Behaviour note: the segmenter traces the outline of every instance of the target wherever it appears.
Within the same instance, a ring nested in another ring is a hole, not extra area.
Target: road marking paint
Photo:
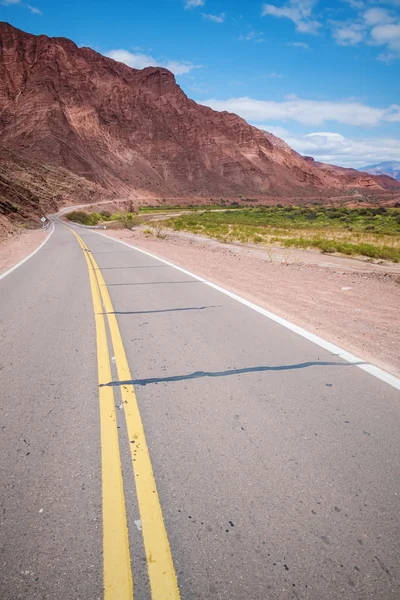
[[[72,230],[83,251],[88,266],[96,329],[97,355],[98,369],[101,434],[102,488],[103,522],[103,566],[104,600],[133,600],[133,586],[125,502],[119,444],[113,388],[102,385],[112,380],[105,322],[98,283],[85,247],[76,233]]]
[[[31,258],[44,246],[49,239],[53,233],[55,229],[54,223],[52,221],[52,227],[53,227],[51,231],[46,238],[39,246],[39,247],[21,261],[8,270],[6,271],[2,274],[0,274],[0,280],[4,278],[15,270],[30,259]]]
[[[179,600],[180,595],[169,542],[165,526],[148,448],[133,384],[125,384],[120,387],[130,444],[130,448],[138,502],[150,584],[152,600]],[[96,275],[105,311],[107,315],[117,368],[119,381],[131,381],[132,377],[117,320],[108,290],[101,272],[93,256],[83,240],[81,240],[87,250],[86,255],[92,263],[93,271]]]
[[[132,249],[161,262],[197,280],[253,310],[313,343],[323,348],[332,354],[337,356],[393,387],[400,391],[400,378],[388,372],[373,364],[364,362],[363,359],[316,335],[275,314],[228,290],[201,277],[158,256],[125,242],[95,231],[94,233],[110,240],[124,245]]]

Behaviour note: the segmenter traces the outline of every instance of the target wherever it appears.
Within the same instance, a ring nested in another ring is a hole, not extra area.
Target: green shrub
[[[117,218],[122,224],[124,228],[129,229],[131,229],[135,226],[139,225],[140,221],[137,216],[130,212],[125,212],[127,213],[118,213]]]
[[[398,261],[400,257],[400,212],[398,208],[384,209],[378,208],[349,208],[341,206],[318,206],[318,211],[307,206],[282,206],[232,207],[222,211],[214,212],[205,210],[169,219],[165,225],[179,231],[187,231],[229,241],[278,243],[286,247],[317,248],[323,252],[338,252],[349,256],[362,255],[371,258]]]
[[[91,214],[88,213],[84,211],[73,211],[69,213],[68,212],[66,216],[68,220],[74,222],[84,225],[92,225],[92,219]]]

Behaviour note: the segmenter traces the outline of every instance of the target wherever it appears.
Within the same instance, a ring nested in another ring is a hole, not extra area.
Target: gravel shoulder
[[[9,236],[0,242],[0,275],[17,264],[31,253],[45,240],[49,233],[50,232],[41,230],[22,231]]]
[[[127,231],[106,231],[107,236],[119,239],[155,254],[229,289],[287,319],[383,368],[396,375],[400,375],[400,318],[399,314],[400,278],[398,265],[375,265],[345,258],[345,262],[313,252],[307,253],[307,262],[297,255],[288,261],[259,249],[223,244],[209,239],[170,234],[159,238],[144,234],[141,230]]]

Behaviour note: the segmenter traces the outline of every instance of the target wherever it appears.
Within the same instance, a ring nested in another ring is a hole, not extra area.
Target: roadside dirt
[[[36,230],[24,231],[12,234],[0,242],[0,275],[11,268],[30,254],[42,243],[47,236],[49,232],[40,230]]]
[[[293,248],[271,247],[267,250],[260,245],[252,244],[228,243],[222,243],[212,239],[202,236],[185,232],[176,232],[165,228],[160,230],[160,236],[167,235],[169,239],[180,238],[195,242],[202,242],[211,247],[219,247],[230,250],[234,253],[243,256],[257,257],[273,263],[302,264],[315,265],[332,269],[337,269],[341,271],[370,273],[377,272],[400,275],[400,264],[396,264],[388,261],[377,261],[373,262],[365,257],[351,258],[338,254],[332,254],[322,253],[316,250],[304,250]]]
[[[263,250],[224,244],[205,238],[188,237],[173,235],[159,238],[144,234],[141,230],[127,231],[106,231],[109,236],[139,247],[177,264],[254,302],[326,339],[395,374],[400,376],[400,269],[395,265],[374,265],[350,259],[303,252],[313,264],[307,264],[299,259],[285,263],[277,256],[270,256]]]

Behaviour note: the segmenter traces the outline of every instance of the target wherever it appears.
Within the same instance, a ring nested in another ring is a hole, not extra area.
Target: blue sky
[[[49,0],[0,0],[0,19],[31,33],[66,37],[137,68],[157,64],[171,68],[185,93],[197,101],[217,109],[235,112],[250,122],[281,137],[302,154],[312,155],[317,159],[345,166],[359,167],[384,160],[400,160],[400,0],[294,0],[261,2],[257,0],[112,0],[71,0],[64,2]]]

